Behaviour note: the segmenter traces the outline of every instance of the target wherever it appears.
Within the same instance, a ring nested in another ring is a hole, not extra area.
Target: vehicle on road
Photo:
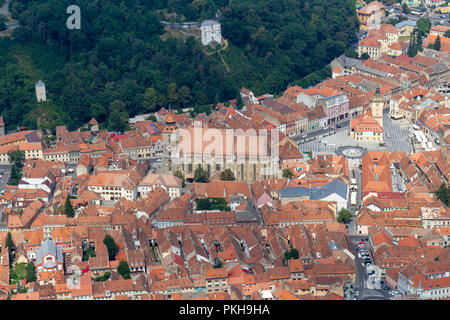
[[[350,201],[350,205],[355,206],[357,202],[357,193],[355,192],[351,192]]]

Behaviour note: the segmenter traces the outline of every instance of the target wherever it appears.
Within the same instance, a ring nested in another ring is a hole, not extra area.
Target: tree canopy
[[[439,189],[435,191],[435,193],[439,200],[440,200],[448,207],[450,204],[450,185],[446,185],[445,183],[442,183]]]
[[[22,176],[22,172],[23,164],[25,160],[25,155],[24,151],[19,150],[9,151],[8,155],[10,163],[12,163],[12,167],[10,177],[8,183],[10,185],[18,185],[19,182]]]
[[[439,51],[440,51],[441,47],[441,40],[439,35],[438,35],[435,40],[434,45],[434,50]]]
[[[64,214],[69,218],[73,218],[75,216],[75,212],[70,200],[70,196],[68,195],[66,198],[64,208]]]
[[[119,265],[117,269],[117,272],[125,279],[131,279],[130,270],[128,263],[124,260],[120,260]]]
[[[234,174],[232,170],[228,168],[225,169],[225,170],[221,172],[220,176],[220,180],[225,181],[232,181],[236,180]]]
[[[416,25],[417,30],[422,33],[422,35],[428,34],[430,30],[431,26],[431,23],[429,19],[425,18],[422,18],[417,20]]]
[[[298,259],[299,257],[299,253],[297,249],[296,249],[291,245],[290,244],[290,249],[284,252],[284,261],[286,264],[288,260],[293,259]]]
[[[239,98],[239,88],[246,87],[258,94],[269,93],[280,93],[287,85],[323,69],[333,58],[342,54],[347,46],[354,41],[359,26],[355,10],[355,0],[234,0],[167,0],[137,1],[115,0],[78,0],[77,4],[81,10],[81,30],[70,30],[66,27],[68,0],[11,1],[10,10],[14,19],[18,19],[20,26],[13,31],[13,38],[0,38],[0,111],[9,127],[24,125],[30,128],[41,128],[53,130],[56,125],[66,124],[71,131],[87,122],[93,117],[110,130],[122,132],[127,128],[126,118],[144,112],[151,112],[163,107],[180,108],[213,104]],[[230,45],[220,53],[229,68],[229,73],[218,54],[209,55],[199,40],[166,30],[158,21],[200,21],[213,17],[219,10],[223,16],[221,20],[222,34]],[[46,85],[48,101],[37,104],[33,84],[41,78]]]
[[[289,168],[286,168],[282,170],[282,177],[284,178],[288,178],[290,179],[294,177],[294,173],[291,172]]]
[[[182,186],[184,189],[185,185],[185,177],[183,173],[179,170],[175,170],[177,171],[173,172],[173,175],[181,179],[182,181]]]
[[[201,167],[199,167],[195,170],[194,175],[194,181],[197,182],[205,183],[209,182],[209,176],[208,172]]]
[[[195,199],[197,206],[197,210],[212,210],[227,211],[231,211],[230,207],[227,204],[226,200],[223,198],[198,198],[196,199]]]
[[[35,282],[37,278],[36,277],[36,270],[35,266],[33,262],[29,262],[26,267],[26,279],[28,283],[33,282]]]
[[[117,244],[116,244],[114,240],[110,235],[106,235],[103,241],[103,242],[107,248],[110,262],[111,261],[114,260],[119,248]]]
[[[341,223],[345,223],[350,221],[352,217],[352,213],[349,210],[345,209],[341,209],[338,214],[337,221]]]

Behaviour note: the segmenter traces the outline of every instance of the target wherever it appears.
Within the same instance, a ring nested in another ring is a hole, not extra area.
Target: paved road
[[[358,236],[350,235],[355,254],[355,260],[357,271],[356,280],[354,289],[359,291],[358,300],[371,300],[375,299],[382,300],[388,300],[392,297],[388,294],[388,290],[378,289],[371,289],[367,288],[366,283],[369,277],[367,274],[366,268],[362,266],[362,260],[358,257],[358,253],[357,249],[358,247],[358,243],[361,241],[368,242],[364,241],[368,236]],[[371,256],[371,260],[373,263],[373,258],[369,249],[369,255]]]
[[[12,165],[0,165],[0,173],[3,172],[3,174],[1,174],[0,181],[0,192],[4,192],[6,186],[10,176]]]

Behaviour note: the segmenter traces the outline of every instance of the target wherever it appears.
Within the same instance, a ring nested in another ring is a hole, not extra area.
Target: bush
[[[117,270],[120,275],[125,279],[131,279],[130,270],[128,263],[124,260],[120,260],[119,265]]]
[[[110,277],[111,276],[111,272],[105,272],[104,274],[95,278],[94,277],[94,281],[98,282],[102,282],[108,280]]]
[[[352,214],[349,210],[345,209],[341,209],[338,214],[338,216],[337,221],[341,223],[343,222],[345,223],[351,220],[352,216]]]

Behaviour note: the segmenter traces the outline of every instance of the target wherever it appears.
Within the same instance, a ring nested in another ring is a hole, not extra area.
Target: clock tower
[[[371,100],[370,105],[371,114],[373,119],[374,119],[379,123],[382,128],[383,126],[383,115],[384,101],[382,95],[381,97],[380,89],[378,86],[374,95]]]
[[[176,133],[177,126],[175,121],[171,112],[169,112],[165,120],[165,126],[162,133],[163,139],[163,150],[162,169],[163,173],[171,173],[177,169],[173,162],[173,157],[176,151],[177,143],[178,141]]]

